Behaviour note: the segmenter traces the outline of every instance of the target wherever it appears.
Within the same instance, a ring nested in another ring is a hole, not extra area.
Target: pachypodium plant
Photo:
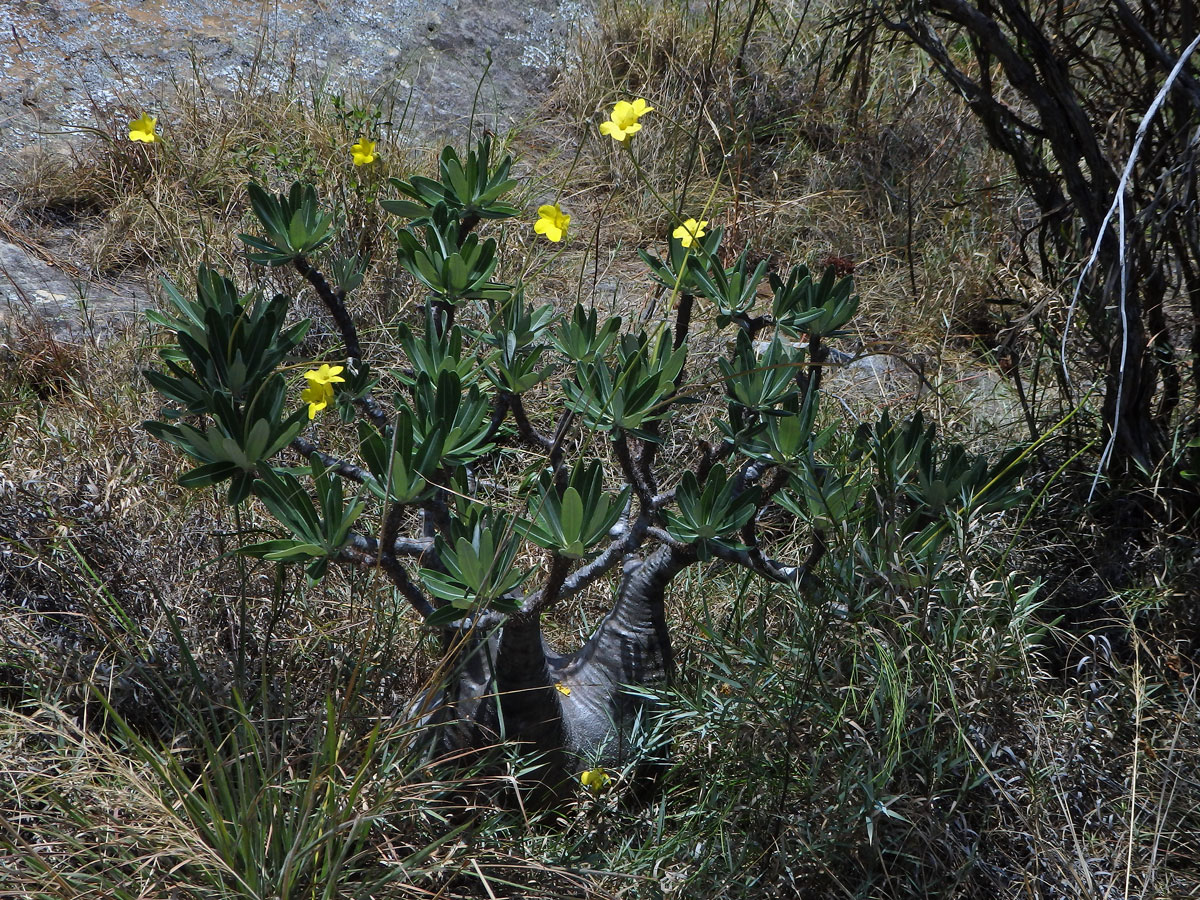
[[[255,496],[279,525],[280,537],[242,547],[243,554],[303,566],[312,580],[336,565],[375,569],[444,640],[446,682],[420,702],[442,749],[458,751],[512,741],[544,754],[540,779],[557,786],[626,763],[648,691],[674,677],[667,599],[672,582],[690,566],[716,561],[822,601],[822,569],[839,528],[857,519],[900,529],[923,554],[938,553],[951,516],[1010,503],[1019,467],[1011,455],[994,464],[937,446],[931,427],[880,422],[859,432],[852,452],[830,453],[837,423],[823,420],[820,403],[823,342],[837,337],[858,308],[850,281],[831,272],[816,280],[803,265],[775,275],[743,249],[729,267],[718,257],[724,230],[704,220],[681,221],[662,256],[642,253],[654,281],[675,296],[673,320],[646,328],[578,304],[530,303],[537,284],[505,283],[500,243],[478,227],[520,214],[502,199],[517,185],[486,139],[463,158],[449,148],[441,155],[439,180],[417,176],[392,183],[401,197],[381,203],[398,217],[396,257],[427,295],[421,313],[394,327],[404,362],[393,370],[368,365],[347,303],[365,268],[364,260],[323,259],[338,218],[303,184],[278,197],[252,184],[249,199],[262,230],[244,237],[253,263],[294,267],[322,300],[344,344],[325,361],[296,358],[308,323],[286,324],[290,298],[241,294],[227,277],[202,268],[194,300],[166,286],[178,314],[152,316],[171,336],[150,382],[171,402],[150,431],[182,449],[197,464],[179,480],[194,487],[228,483],[228,502],[240,505]],[[606,583],[615,599],[587,642],[571,652],[553,650],[542,633],[545,614]],[[353,453],[338,453],[320,437],[329,408],[357,421]],[[690,359],[689,339],[699,327],[731,331],[725,359]],[[794,559],[779,558],[759,526],[764,517],[792,522]],[[722,391],[709,433],[693,434],[678,413],[711,400],[714,380]],[[637,128],[632,112],[622,120],[623,147]],[[765,283],[774,291],[768,309],[758,296]]]

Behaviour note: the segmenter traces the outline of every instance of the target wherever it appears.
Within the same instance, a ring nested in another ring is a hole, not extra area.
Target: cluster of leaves
[[[241,238],[249,246],[248,256],[254,263],[274,267],[291,264],[298,258],[314,253],[331,240],[335,234],[332,215],[321,210],[313,186],[296,182],[287,195],[273,196],[256,183],[249,183],[247,190],[253,211],[267,233],[266,239],[243,234]]]
[[[529,495],[530,522],[525,533],[527,537],[538,545],[568,559],[579,560],[585,557],[589,549],[597,545],[617,523],[630,500],[631,488],[627,486],[615,495],[604,490],[601,467],[598,461],[593,460],[590,465],[577,464],[571,474],[565,489],[560,492],[548,472],[543,472],[534,491]]]
[[[176,339],[162,354],[169,374],[150,373],[153,384],[178,406],[164,411],[171,423],[151,423],[154,433],[177,444],[200,463],[180,481],[195,486],[235,478],[228,499],[237,504],[253,491],[291,536],[243,548],[249,554],[280,561],[307,561],[309,577],[320,578],[331,560],[360,559],[342,551],[349,544],[381,563],[393,558],[405,509],[419,511],[424,521],[418,577],[432,601],[419,606],[432,622],[446,623],[486,608],[503,613],[519,609],[527,576],[515,568],[524,540],[546,549],[561,564],[581,564],[623,533],[636,496],[645,535],[691,548],[698,558],[731,554],[778,581],[797,569],[762,559],[754,523],[772,502],[821,533],[904,508],[890,523],[933,553],[944,535],[947,509],[991,508],[1011,502],[1018,467],[1015,454],[992,467],[957,448],[942,450],[919,419],[900,427],[884,418],[860,434],[849,472],[832,468],[826,454],[834,429],[817,430],[821,363],[791,339],[806,333],[815,355],[819,340],[837,335],[858,308],[850,280],[828,271],[819,280],[798,264],[782,278],[743,251],[729,268],[718,261],[722,228],[687,243],[674,238],[665,259],[642,253],[654,280],[682,296],[676,329],[631,332],[617,315],[601,322],[595,310],[578,305],[566,316],[526,302],[523,288],[494,280],[500,259],[497,241],[474,231],[479,224],[517,215],[501,198],[514,187],[508,156],[496,162],[487,137],[463,159],[449,147],[440,158],[440,179],[419,177],[392,183],[402,199],[381,201],[385,209],[410,220],[396,231],[397,258],[428,294],[425,328],[396,327],[409,367],[392,374],[391,412],[373,398],[364,362],[350,356],[347,392],[365,412],[357,428],[362,469],[296,444],[310,464],[296,473],[271,462],[304,426],[303,410],[286,412],[281,370],[305,333],[305,325],[284,327],[288,298],[239,297],[230,281],[203,269],[194,303],[169,288],[180,317],[155,317]],[[689,397],[687,332],[694,298],[706,300],[718,325],[737,331],[731,355],[718,363],[727,408],[710,454],[660,492],[654,454]],[[297,185],[280,197],[251,185],[251,206],[266,236],[244,236],[252,260],[268,267],[291,263],[315,280],[308,256],[330,241],[336,217],[322,210],[311,187]],[[518,487],[524,509],[493,510],[478,500],[475,470],[504,444],[526,444],[543,458],[542,471]],[[610,443],[617,466],[570,464],[562,452],[563,435],[578,425]],[[530,422],[522,395],[558,376],[562,411],[553,439]],[[340,290],[322,294],[343,330],[345,286],[361,280],[362,265],[333,262]],[[357,518],[377,504],[382,524],[359,535],[352,530]],[[755,311],[758,287],[768,276],[773,292],[770,312]],[[482,328],[463,328],[455,315],[467,303]],[[360,484],[358,497],[347,499],[342,476],[349,471]],[[206,420],[206,430],[178,421],[184,416]],[[415,589],[401,571],[393,579],[411,594]]]
[[[268,541],[243,547],[242,552],[256,557],[284,562],[311,560],[307,569],[308,576],[315,580],[324,576],[329,561],[345,543],[352,526],[362,511],[362,503],[356,499],[346,505],[342,478],[327,472],[315,454],[311,459],[310,472],[318,500],[315,505],[312,497],[297,478],[289,472],[264,467],[254,485],[255,492],[275,518],[286,526],[295,538]]]
[[[301,433],[305,419],[303,408],[285,413],[286,385],[277,369],[304,338],[310,323],[284,327],[290,299],[282,294],[268,301],[256,294],[240,295],[232,281],[207,267],[199,269],[195,300],[188,300],[175,285],[164,281],[165,292],[179,314],[173,317],[149,311],[150,320],[174,333],[174,342],[159,353],[167,372],[147,371],[149,383],[176,405],[162,409],[167,422],[147,422],[150,433],[179,447],[200,464],[179,480],[186,487],[201,487],[231,480],[228,498],[233,505],[247,498],[260,468]],[[206,414],[206,424],[201,428],[181,420]]]
[[[685,247],[681,241],[673,240],[665,259],[645,250],[638,251],[654,281],[673,292],[704,297],[713,304],[716,324],[722,329],[734,323],[753,335],[768,323],[790,336],[806,335],[818,338],[837,336],[858,310],[858,298],[853,293],[852,278],[838,276],[834,267],[829,267],[820,280],[815,280],[806,265],[792,266],[786,278],[770,271],[765,260],[752,265],[749,249],[743,249],[732,266],[726,267],[717,259],[725,229],[717,227]],[[771,318],[753,315],[758,289],[764,277],[768,277],[773,293]]]

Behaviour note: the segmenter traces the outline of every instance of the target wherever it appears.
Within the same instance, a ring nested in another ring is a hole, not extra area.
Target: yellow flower
[[[580,778],[581,784],[594,793],[598,793],[610,784],[611,778],[602,767],[599,767],[582,772]]]
[[[638,121],[641,116],[653,109],[647,106],[645,99],[639,98],[631,103],[627,101],[620,101],[615,104],[610,120],[601,123],[599,127],[601,134],[609,135],[619,142],[626,142],[630,136],[640,130],[642,126]]]
[[[672,234],[674,238],[679,240],[684,248],[690,248],[694,242],[706,234],[705,228],[708,224],[708,220],[702,220],[698,222],[695,219],[689,218],[680,226],[675,229]]]
[[[161,140],[155,133],[157,118],[144,112],[140,118],[133,120],[129,125],[129,141],[153,143]]]
[[[556,204],[552,205],[548,204],[538,207],[538,219],[534,226],[535,233],[545,235],[550,242],[559,242],[565,235],[571,217],[563,213],[560,207]]]
[[[375,152],[376,142],[365,138],[360,138],[351,148],[354,165],[359,166],[371,164],[376,160],[376,156]]]
[[[344,367],[340,366],[331,366],[327,364],[322,364],[319,369],[307,371],[303,376],[312,383],[327,385],[335,383],[341,383],[346,380],[339,375],[344,371]]]
[[[309,405],[308,414],[310,420],[314,419],[317,413],[325,409],[332,400],[334,393],[333,384],[346,381],[339,375],[343,370],[343,366],[331,366],[323,363],[319,369],[309,371],[304,373],[304,377],[308,382],[308,387],[301,392],[301,399]]]
[[[326,408],[333,397],[333,387],[329,384],[310,382],[308,387],[303,390],[301,394],[302,401],[308,403],[308,415],[310,420],[314,419],[316,414]]]

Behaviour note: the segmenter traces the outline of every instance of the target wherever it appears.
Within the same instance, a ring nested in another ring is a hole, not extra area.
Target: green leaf
[[[408,200],[382,199],[379,203],[384,210],[399,216],[409,218],[416,218],[427,215],[430,208],[424,204]]]
[[[315,558],[326,556],[327,552],[322,546],[310,543],[295,542],[293,547],[289,549],[281,549],[265,554],[264,558],[270,560],[291,560],[302,556]]]
[[[289,539],[278,539],[246,545],[239,548],[237,552],[256,558],[266,558],[268,554],[274,554],[289,550],[298,546],[305,546],[300,542]]]
[[[584,512],[583,502],[578,491],[573,487],[568,487],[562,496],[561,509],[562,532],[569,541],[578,541],[583,534]]]
[[[210,486],[225,480],[236,474],[239,470],[237,466],[225,461],[218,461],[194,468],[178,477],[177,481],[182,487],[193,488]]]

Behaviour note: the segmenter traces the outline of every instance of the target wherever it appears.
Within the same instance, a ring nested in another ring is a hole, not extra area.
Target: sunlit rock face
[[[305,98],[342,93],[353,103],[369,97],[392,111],[391,119],[414,144],[431,146],[461,136],[486,69],[475,118],[499,131],[530,114],[563,66],[570,30],[587,22],[581,0],[340,0],[332,4],[305,0],[0,0],[0,127],[6,151],[0,159],[0,177],[70,153],[74,142],[98,129],[120,139],[132,118],[148,110],[157,116],[160,135],[169,136],[181,102],[211,102],[244,90],[252,96],[279,91]],[[0,234],[0,344],[17,320],[46,320],[59,337],[106,324],[146,306],[151,289],[138,274],[102,285],[72,264],[67,250],[81,241],[74,222],[63,222],[47,251],[45,234],[28,240],[21,234]]]
[[[293,83],[305,94],[315,82],[335,92],[394,85],[400,102],[412,101],[407,117],[422,126],[451,124],[468,116],[488,51],[493,61],[479,98],[478,111],[499,127],[524,116],[563,65],[570,29],[587,18],[581,0],[344,0],[331,4],[282,0],[5,0],[0,55],[0,121],[10,148],[38,143],[43,132],[74,126],[95,126],[134,109],[161,108],[176,86],[192,82],[194,68],[216,93],[251,84],[264,91]]]

